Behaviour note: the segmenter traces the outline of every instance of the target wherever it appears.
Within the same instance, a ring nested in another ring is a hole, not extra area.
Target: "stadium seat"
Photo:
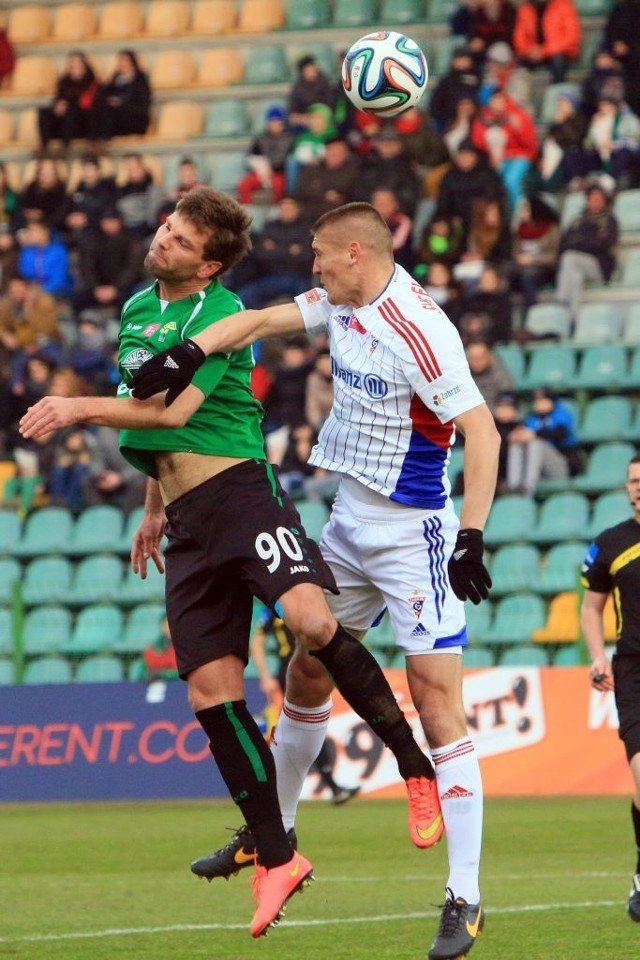
[[[458,477],[463,471],[464,465],[464,446],[458,441],[450,448],[449,461],[447,471],[452,488],[454,488]]]
[[[22,569],[20,564],[15,558],[9,557],[0,557],[0,604],[7,605],[11,603],[13,595],[14,584],[20,580],[22,576]]]
[[[123,631],[123,615],[120,607],[112,604],[92,604],[80,610],[73,625],[69,642],[63,649],[64,653],[72,655],[83,655],[89,653],[100,653],[117,645]]]
[[[573,542],[561,542],[552,544],[542,560],[538,576],[531,586],[544,595],[551,595],[577,589],[581,567],[587,552],[587,544],[584,540]]]
[[[631,512],[629,501],[626,491],[622,490],[615,490],[601,493],[594,502],[591,515],[586,533],[587,537],[592,540],[604,530],[630,518]]]
[[[174,39],[183,35],[187,32],[190,15],[189,5],[182,0],[150,0],[146,12],[144,23],[144,33],[145,37]]]
[[[109,601],[114,603],[118,600],[123,578],[123,568],[121,559],[114,555],[87,556],[78,563],[74,569],[71,584],[67,592],[63,597],[64,601],[71,606],[75,606]]]
[[[322,502],[299,500],[295,505],[306,532],[309,537],[317,542],[319,539],[323,528],[329,518],[329,508]]]
[[[463,667],[471,669],[477,668],[492,667],[494,664],[494,658],[492,652],[488,649],[481,647],[465,647],[463,654]]]
[[[255,46],[245,60],[244,73],[244,84],[264,84],[291,83],[291,72],[286,55],[286,48],[282,45]]]
[[[622,335],[622,341],[624,345],[634,347],[640,345],[640,302],[636,302],[629,305],[625,319]],[[638,286],[640,286],[640,272],[638,275]],[[640,262],[637,269],[640,271]],[[637,252],[640,253],[640,248]]]
[[[452,16],[459,8],[459,4],[458,0],[427,0],[427,10],[426,23],[449,23]],[[459,36],[452,37],[458,46],[463,45],[460,41],[464,39]]]
[[[73,527],[73,516],[68,509],[61,507],[51,507],[47,506],[36,510],[27,517],[20,539],[14,543],[12,551],[19,557],[28,557],[46,553],[64,553],[70,540]]]
[[[17,45],[26,44],[36,44],[45,41],[49,38],[51,26],[50,15],[50,6],[43,4],[26,4],[22,6],[15,6],[8,12],[7,32],[13,44]]]
[[[40,96],[53,96],[56,83],[56,70],[54,60],[49,56],[33,54],[18,56],[16,66],[11,77],[10,92],[12,96],[32,98]]]
[[[244,71],[243,59],[239,51],[234,48],[214,48],[201,50],[196,81],[199,87],[223,88],[243,81]]]
[[[131,548],[133,537],[139,526],[144,514],[144,506],[139,506],[134,508],[124,520],[124,527],[117,546],[117,552],[125,555],[129,555]]]
[[[330,12],[328,0],[287,0],[285,14],[285,28],[293,30],[306,30],[321,29],[330,25]]]
[[[58,652],[69,644],[71,633],[72,619],[70,610],[66,606],[62,606],[56,603],[31,608],[25,618],[23,632],[23,644],[25,655],[30,656]]]
[[[221,99],[212,101],[206,108],[204,127],[204,135],[214,138],[247,137],[250,131],[250,121],[247,110],[247,102],[243,99]]]
[[[561,226],[563,230],[581,213],[585,206],[585,202],[586,196],[584,192],[580,191],[576,191],[567,193],[562,204],[561,215]]]
[[[378,21],[375,0],[334,0],[333,9],[333,27],[350,28],[368,26],[376,27]]]
[[[87,683],[106,682],[115,682],[124,680],[124,670],[122,662],[118,657],[110,655],[97,655],[84,658],[77,666],[75,674],[75,681]]]
[[[25,147],[34,147],[39,145],[40,141],[38,125],[38,113],[36,108],[27,108],[19,112],[16,129],[14,131],[14,142]]]
[[[98,21],[97,14],[97,4],[79,3],[73,2],[69,3],[63,3],[53,8],[53,21],[51,33],[51,40],[60,43],[77,43],[93,37],[96,33]]]
[[[49,684],[70,683],[74,679],[70,662],[61,656],[37,658],[28,663],[25,669],[23,680],[24,684]]]
[[[546,653],[544,649],[526,643],[524,644],[518,644],[504,651],[499,659],[500,666],[520,666],[541,667],[548,666],[549,662]]]
[[[541,386],[549,386],[560,390],[573,380],[577,363],[577,354],[574,346],[567,344],[551,344],[544,346],[540,345],[531,351],[528,365],[523,378],[517,382],[520,388],[527,390],[531,390]]]
[[[626,396],[603,396],[590,398],[578,431],[581,443],[589,445],[611,440],[624,440],[630,437],[632,414],[631,402]]]
[[[6,145],[11,144],[14,138],[15,116],[13,111],[4,109],[0,109],[0,142]]]
[[[558,594],[551,599],[545,624],[538,630],[534,631],[532,638],[534,643],[556,644],[565,643],[576,643],[579,633],[579,602],[576,588]]]
[[[124,520],[124,516],[122,512],[117,506],[105,504],[85,508],[75,521],[66,553],[75,556],[103,551],[116,552],[122,535]]]
[[[430,75],[433,77],[442,77],[448,72],[454,50],[465,44],[460,36],[451,34],[447,34],[433,41],[433,45],[431,49],[425,45],[425,51],[429,65]],[[430,9],[433,4],[433,0],[430,5]]]
[[[640,345],[632,350],[627,371],[624,379],[619,386],[624,389],[637,390],[640,386]]]
[[[180,90],[186,90],[194,84],[196,75],[196,65],[192,53],[188,50],[175,49],[156,52],[150,72],[150,81],[152,89],[157,91],[173,89]]]
[[[581,17],[606,17],[610,12],[613,5],[612,0],[576,0],[575,5],[577,11]]]
[[[611,346],[621,339],[623,327],[623,313],[619,306],[611,303],[584,303],[579,310],[572,338],[572,342],[577,345],[606,344]]]
[[[616,389],[620,383],[624,381],[627,369],[628,361],[626,348],[621,343],[602,343],[587,347],[583,352],[578,363],[574,379],[570,384],[573,390],[585,390],[592,391]]]
[[[14,644],[13,637],[13,626],[12,613],[10,608],[0,607],[0,653],[5,654],[12,653]]]
[[[561,341],[569,338],[571,326],[571,318],[568,308],[562,304],[556,303],[541,303],[531,306],[528,310],[524,322],[524,327],[527,332],[535,336],[556,335]]]
[[[484,542],[489,547],[495,547],[505,543],[512,543],[518,541],[528,541],[531,530],[535,524],[536,510],[535,504],[532,498],[514,494],[500,497],[494,501],[484,532]]]
[[[15,667],[13,661],[7,658],[2,658],[0,661],[0,686],[7,686],[12,685],[15,681]]]
[[[534,543],[549,544],[562,540],[583,538],[588,521],[589,513],[589,499],[581,493],[570,491],[564,491],[551,494],[542,504],[536,523],[530,533],[530,538]]]
[[[636,452],[633,444],[617,441],[599,444],[590,453],[585,473],[573,479],[572,484],[573,489],[595,494],[623,487],[626,481],[627,465]]]
[[[133,572],[132,568],[128,567],[125,575],[120,594],[120,602],[124,604],[155,603],[163,601],[164,597],[165,584],[164,575],[159,573],[154,564],[148,564],[147,577],[143,580]]]
[[[20,539],[22,523],[17,512],[9,509],[0,509],[0,556],[9,555],[13,555],[16,542]]]
[[[635,247],[625,250],[625,256],[620,277],[617,284],[618,286],[627,287],[640,287],[640,247]],[[637,338],[634,343],[640,342]]]
[[[613,212],[618,221],[621,232],[635,232],[640,231],[640,189],[629,189],[620,191],[615,197],[613,205]]]
[[[111,0],[102,6],[102,14],[100,20],[98,34],[100,40],[126,41],[141,34],[144,26],[143,4],[130,0]]]
[[[580,649],[577,644],[568,643],[559,647],[557,651],[553,656],[553,667],[577,666],[583,663]]]
[[[505,594],[530,590],[538,577],[538,569],[540,561],[540,556],[537,548],[530,544],[508,544],[498,548],[491,558],[489,569],[493,583],[491,590],[492,596],[497,597]]]
[[[465,603],[465,613],[467,636],[470,643],[480,643],[483,637],[489,629],[492,616],[492,606],[489,601],[485,601],[478,605],[473,604],[470,602]]]
[[[509,594],[497,602],[493,620],[488,630],[481,639],[484,646],[499,647],[515,644],[530,642],[533,632],[543,626],[545,619],[545,607],[543,599],[539,595],[532,593]]]
[[[237,9],[235,0],[194,0],[190,29],[190,33],[197,36],[217,36],[229,32],[235,27],[237,20]]]
[[[235,195],[237,184],[240,179],[246,172],[246,154],[242,151],[232,151],[226,152],[218,151],[212,160],[211,167],[211,182],[214,187],[222,191]]]
[[[511,374],[516,385],[521,383],[525,374],[525,354],[521,346],[515,343],[496,345],[495,351],[506,366]]]
[[[588,71],[592,69],[594,57],[602,43],[602,33],[600,28],[584,30],[583,28],[581,43],[580,56],[574,68],[580,70]]]
[[[155,135],[155,139],[162,141],[183,142],[201,134],[203,129],[203,108],[201,104],[192,100],[173,100],[161,104],[158,113]]]
[[[58,602],[65,596],[69,589],[72,577],[72,564],[66,556],[46,556],[36,557],[27,563],[22,584],[22,600],[27,607]]]
[[[546,125],[553,123],[555,119],[556,104],[559,97],[568,94],[580,98],[580,84],[575,82],[562,82],[560,83],[552,83],[547,86],[544,91],[541,107],[539,113],[539,122]]]
[[[422,23],[424,19],[423,4],[422,0],[382,0],[380,8],[380,14],[379,18],[380,22],[386,25],[401,26],[411,24]]]
[[[120,640],[114,645],[114,649],[121,653],[139,653],[156,640],[160,634],[161,624],[166,614],[164,604],[154,603],[144,603],[133,607],[126,620],[125,627]]]
[[[285,24],[285,15],[283,0],[242,0],[236,30],[243,33],[263,33],[282,29]]]

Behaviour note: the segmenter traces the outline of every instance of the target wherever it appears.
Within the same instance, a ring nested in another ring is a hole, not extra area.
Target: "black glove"
[[[460,529],[458,534],[453,553],[449,561],[448,568],[449,581],[454,592],[460,600],[469,600],[476,605],[488,597],[492,581],[488,571],[483,562],[483,536],[482,531],[474,529]]]
[[[132,394],[136,399],[144,400],[166,389],[165,406],[169,406],[190,383],[195,373],[206,359],[206,355],[194,341],[187,339],[179,344],[156,355],[141,365],[131,379],[129,384]]]

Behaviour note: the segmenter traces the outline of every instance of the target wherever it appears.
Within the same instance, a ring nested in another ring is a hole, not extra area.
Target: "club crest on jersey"
[[[440,406],[448,399],[456,394],[460,393],[461,389],[459,385],[448,390],[433,395],[432,399],[435,406]]]
[[[175,332],[177,329],[177,325],[174,321],[169,321],[161,327],[160,332],[159,341],[164,342],[168,333],[171,332]]]
[[[160,329],[161,325],[158,323],[153,323],[146,326],[142,332],[142,337],[149,337],[153,335],[156,331]]]
[[[417,620],[420,618],[424,605],[426,597],[418,595],[414,593],[409,597],[407,602],[411,605],[414,614]]]
[[[321,295],[319,291],[315,289],[313,289],[304,293],[304,297],[307,303],[309,304],[317,302],[321,299]]]
[[[126,369],[136,369],[148,360],[152,358],[153,355],[150,351],[143,347],[139,347],[134,350],[125,357],[121,362],[121,366]]]

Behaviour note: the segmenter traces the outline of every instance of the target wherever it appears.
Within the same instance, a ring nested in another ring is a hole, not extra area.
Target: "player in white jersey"
[[[361,636],[387,606],[397,642],[405,652],[409,687],[431,750],[447,834],[449,874],[440,926],[429,952],[430,960],[443,960],[468,954],[484,922],[479,889],[479,868],[482,828],[482,784],[475,750],[468,735],[462,700],[462,649],[467,643],[462,599],[478,603],[487,596],[491,581],[483,563],[482,532],[495,490],[499,440],[491,414],[472,381],[459,336],[445,314],[404,270],[393,263],[390,232],[370,204],[348,204],[323,216],[314,227],[314,268],[323,286],[298,297],[294,303],[243,313],[208,327],[190,345],[165,351],[140,369],[131,387],[142,398],[167,387],[174,393],[190,380],[205,353],[224,351],[272,335],[305,330],[329,335],[336,398],[310,462],[343,475],[330,519],[321,537],[321,548],[334,573],[341,594],[329,599],[336,616],[356,635]],[[303,780],[325,734],[331,690],[330,678],[307,656],[294,656],[287,678],[285,705],[276,730],[274,750],[280,799],[286,828],[292,827]],[[450,447],[458,430],[465,436],[465,491],[459,523],[453,510],[446,470]],[[219,852],[194,863],[204,876]]]

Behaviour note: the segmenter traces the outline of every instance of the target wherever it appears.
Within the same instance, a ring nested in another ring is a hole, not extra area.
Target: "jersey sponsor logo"
[[[318,301],[322,298],[320,293],[317,289],[313,289],[304,293],[304,297],[307,303],[310,304]]]
[[[331,363],[333,377],[342,381],[355,390],[364,390],[370,398],[375,400],[382,399],[387,395],[389,389],[387,383],[380,378],[372,374],[366,374],[363,376],[357,372],[339,367],[332,357]]]
[[[132,331],[137,331],[142,329],[142,325],[138,324],[128,323],[125,329]]]
[[[117,388],[117,395],[121,395],[130,394],[130,387],[124,383],[120,383]]]
[[[126,356],[124,358],[121,362],[121,366],[126,369],[136,369],[148,360],[152,358],[153,355],[150,351],[143,347],[138,347]]]
[[[365,390],[372,399],[381,399],[385,397],[388,392],[388,386],[384,380],[372,374],[366,374],[363,381]]]
[[[422,623],[419,623],[413,630],[410,635],[410,637],[416,637],[425,636],[429,635],[429,632]]]
[[[290,574],[303,573],[309,573],[309,567],[305,565],[301,564],[302,565],[295,565],[290,568]]]
[[[177,325],[174,321],[169,321],[160,328],[159,342],[164,342],[168,333],[177,331]]]
[[[421,615],[424,605],[426,598],[427,597],[416,594],[412,594],[408,599],[408,602],[411,606],[414,614],[417,619],[419,619]]]
[[[461,386],[457,386],[450,389],[433,395],[432,399],[435,406],[440,406],[448,399],[453,396],[461,392]]]
[[[142,332],[142,336],[147,337],[152,336],[155,332],[159,330],[161,326],[159,323],[153,323],[146,326]],[[132,327],[129,325],[132,329],[138,329],[133,327]]]

